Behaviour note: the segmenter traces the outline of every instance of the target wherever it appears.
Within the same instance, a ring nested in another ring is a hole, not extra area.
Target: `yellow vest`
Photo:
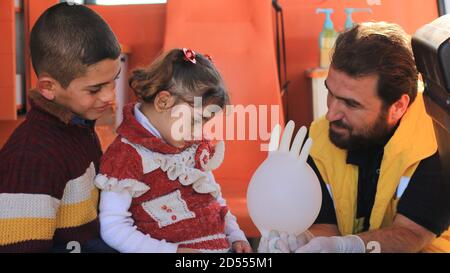
[[[384,154],[382,159],[375,200],[370,219],[370,230],[376,230],[391,225],[394,219],[398,202],[397,195],[397,190],[401,181],[409,181],[421,161],[437,152],[437,144],[431,119],[426,113],[422,93],[418,93],[416,100],[408,109],[394,134],[384,148]],[[356,218],[358,181],[358,166],[346,164],[347,151],[336,147],[328,138],[329,123],[324,117],[311,124],[309,135],[313,140],[313,145],[310,153],[321,175],[331,192],[333,198],[339,231],[344,235],[356,233],[359,224]],[[425,252],[450,252],[450,228],[423,250]]]

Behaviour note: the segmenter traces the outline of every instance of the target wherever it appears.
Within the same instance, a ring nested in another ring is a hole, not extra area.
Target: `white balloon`
[[[247,194],[247,204],[250,216],[262,235],[267,236],[270,230],[275,230],[292,234],[298,235],[304,232],[313,224],[319,213],[322,201],[322,196],[320,184],[316,175],[312,169],[304,160],[300,160],[288,152],[284,152],[277,151],[269,154],[268,158],[260,165],[254,174],[249,184]]]

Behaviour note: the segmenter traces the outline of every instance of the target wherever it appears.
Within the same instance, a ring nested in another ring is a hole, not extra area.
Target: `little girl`
[[[224,155],[223,142],[215,147],[207,140],[194,141],[173,136],[172,128],[176,121],[171,113],[174,106],[184,105],[193,111],[194,97],[201,98],[204,106],[214,104],[223,108],[228,102],[228,96],[221,77],[209,58],[188,49],[174,49],[159,58],[146,69],[139,69],[133,72],[129,82],[140,102],[124,106],[123,121],[117,131],[118,136],[105,153],[101,161],[100,172],[96,179],[96,185],[101,189],[100,212],[101,236],[107,244],[121,252],[251,252],[250,246],[234,217],[229,211],[211,172],[220,165]],[[204,122],[209,119],[203,117],[199,120]]]

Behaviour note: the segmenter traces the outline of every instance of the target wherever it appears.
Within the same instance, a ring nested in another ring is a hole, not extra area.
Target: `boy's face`
[[[65,90],[61,85],[56,84],[54,91],[54,101],[59,104],[65,107],[82,118],[90,120],[96,120],[112,105],[115,99],[115,81],[118,77],[120,73],[120,58],[116,59],[117,60],[106,59],[88,67],[84,75],[73,80]]]

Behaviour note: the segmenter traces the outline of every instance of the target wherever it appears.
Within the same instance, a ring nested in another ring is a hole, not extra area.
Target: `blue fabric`
[[[91,127],[95,126],[95,121],[84,119],[80,117],[76,116],[75,116],[71,119],[70,123],[75,125],[79,125]]]
[[[117,251],[107,245],[101,238],[97,238],[97,239],[92,240],[83,244],[78,247],[76,245],[77,243],[75,242],[75,246],[73,246],[69,244],[59,244],[54,246],[52,250],[53,253],[117,253]]]

